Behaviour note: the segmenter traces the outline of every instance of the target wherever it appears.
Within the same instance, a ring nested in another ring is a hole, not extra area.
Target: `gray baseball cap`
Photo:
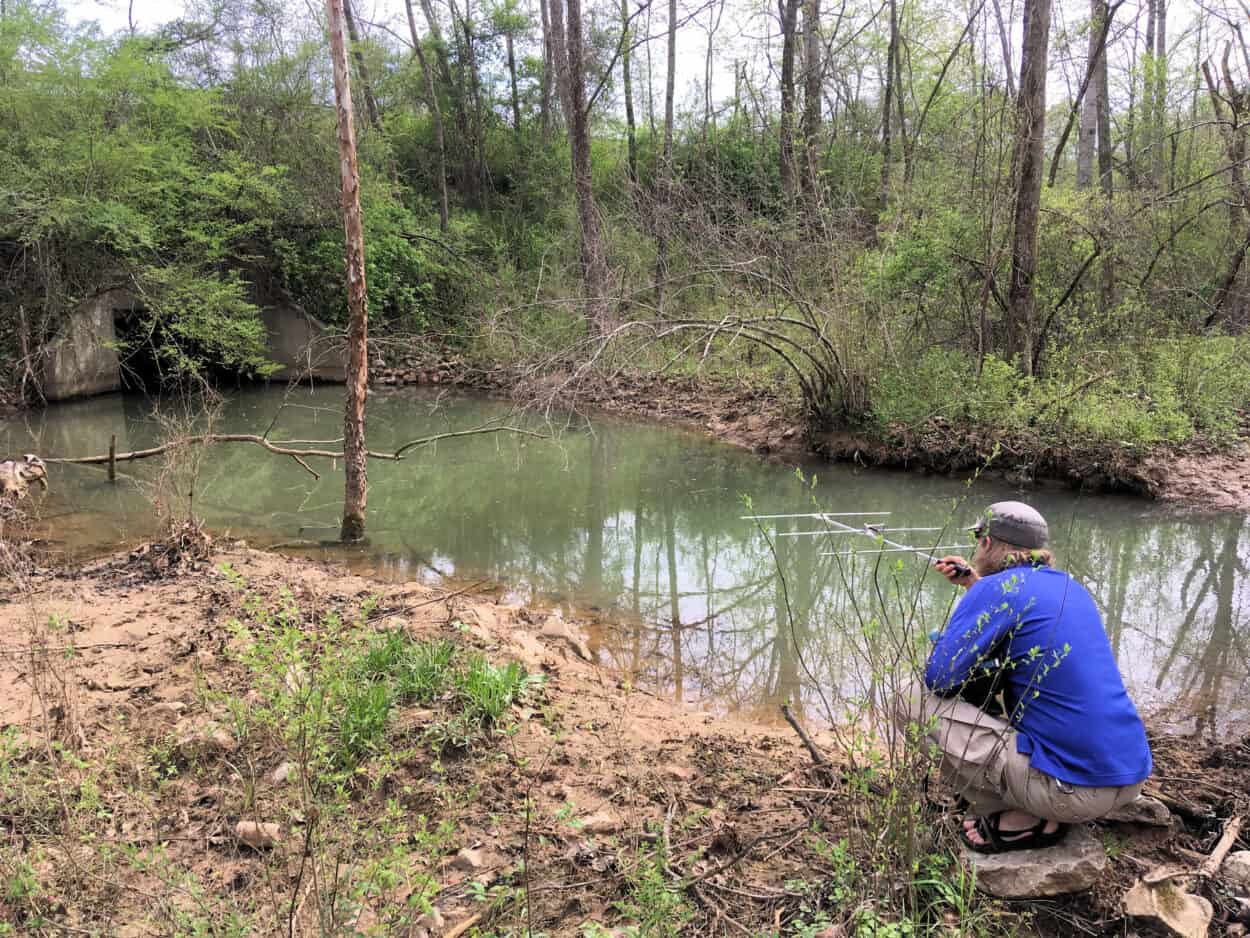
[[[1048,526],[1041,514],[1029,505],[1016,501],[1003,501],[992,504],[970,528],[978,537],[986,535],[1020,547],[1035,549],[1044,547],[1048,538]]]

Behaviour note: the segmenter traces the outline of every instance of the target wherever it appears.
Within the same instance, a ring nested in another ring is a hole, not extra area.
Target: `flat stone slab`
[[[1171,825],[1171,815],[1169,809],[1158,799],[1150,796],[1141,795],[1137,799],[1107,815],[1104,820],[1120,823],[1140,824],[1148,826],[1167,827]]]
[[[1059,845],[1035,850],[1020,850],[997,854],[981,854],[961,846],[962,859],[965,865],[975,871],[977,888],[992,895],[1004,898],[1032,898],[1053,896],[1083,891],[1099,879],[1108,866],[1105,848],[1100,838],[1085,825],[1072,826]]]

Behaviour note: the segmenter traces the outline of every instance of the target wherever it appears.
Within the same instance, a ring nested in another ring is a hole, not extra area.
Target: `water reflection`
[[[943,621],[957,592],[918,561],[893,555],[853,558],[824,556],[841,538],[776,536],[811,524],[778,518],[763,533],[747,520],[740,496],[749,495],[758,513],[872,510],[889,511],[892,526],[964,523],[986,502],[1014,494],[1005,486],[812,464],[818,483],[809,488],[788,469],[684,432],[605,420],[561,433],[555,442],[499,435],[450,441],[401,463],[371,465],[369,545],[348,558],[388,577],[491,577],[523,597],[592,610],[591,646],[606,663],[677,699],[710,701],[722,708],[769,715],[786,698],[816,714],[824,710],[818,691],[831,700],[871,691],[874,677],[862,669],[865,642],[896,641],[900,622],[920,636]],[[1250,657],[1247,653],[1245,516],[1176,517],[1140,500],[1044,490],[1027,495],[1049,517],[1060,562],[1091,589],[1101,606],[1116,653],[1138,702],[1193,730],[1210,733],[1248,719]],[[219,446],[207,461],[197,503],[215,529],[273,542],[334,537],[342,477],[332,470],[317,482],[295,464],[247,446]],[[66,551],[86,549],[148,534],[152,519],[142,486],[155,467],[131,462],[116,486],[94,467],[54,467],[47,511]],[[0,428],[0,453],[76,454],[105,451],[113,433],[121,450],[150,444],[158,433],[143,402],[114,396],[55,408]],[[370,443],[381,450],[432,432],[470,427],[506,410],[499,402],[395,393],[370,401]],[[281,411],[274,439],[328,439],[341,433],[338,391],[300,393]],[[270,424],[281,400],[279,391],[240,393],[228,406],[220,429],[253,432]],[[948,542],[936,533],[911,535],[925,543]]]

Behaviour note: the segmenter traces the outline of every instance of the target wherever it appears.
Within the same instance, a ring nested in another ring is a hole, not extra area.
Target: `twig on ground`
[[[1203,863],[1199,870],[1199,876],[1210,877],[1216,874],[1235,842],[1240,832],[1243,820],[1241,816],[1236,816],[1228,821],[1221,836],[1212,852]]]
[[[467,932],[480,921],[482,917],[482,913],[477,913],[455,926],[444,934],[444,938],[457,938]]]

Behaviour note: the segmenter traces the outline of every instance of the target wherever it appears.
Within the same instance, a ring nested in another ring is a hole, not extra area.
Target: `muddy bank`
[[[0,895],[0,918],[28,934],[321,934],[329,923],[355,934],[584,936],[597,934],[694,935],[837,935],[911,916],[940,927],[976,919],[980,934],[1018,934],[1028,925],[1046,935],[1123,932],[1122,895],[1139,874],[1161,863],[1194,865],[1211,850],[1229,818],[1250,811],[1250,738],[1218,744],[1156,736],[1157,770],[1148,790],[1172,808],[1168,828],[1113,823],[1098,827],[1112,861],[1091,890],[1062,900],[1003,902],[958,892],[963,878],[950,850],[959,814],[936,786],[914,812],[882,795],[908,790],[865,750],[853,765],[838,757],[840,734],[816,733],[836,769],[818,770],[787,727],[705,714],[656,697],[626,675],[604,669],[580,624],[500,601],[501,593],[378,583],[329,564],[232,547],[207,558],[173,557],[157,546],[71,570],[46,571],[0,600],[0,773],[0,871],[23,887]],[[499,723],[463,746],[443,744],[459,716],[454,694],[395,710],[382,745],[329,793],[304,771],[310,742],[268,699],[274,687],[302,688],[316,661],[357,631],[445,641],[500,665],[513,660],[544,682],[510,705]],[[1217,934],[1234,934],[1247,913],[1224,882],[1208,879],[1201,888],[1217,909]],[[281,642],[307,642],[304,663],[275,665]],[[925,866],[909,872],[900,829]]]
[[[1180,450],[1161,448],[1143,454],[1112,446],[1075,445],[1026,433],[1005,436],[935,418],[918,427],[893,427],[886,436],[844,429],[808,431],[795,399],[775,390],[747,388],[725,381],[691,377],[660,377],[620,374],[609,381],[597,377],[580,381],[576,388],[563,389],[559,375],[536,384],[523,382],[511,372],[475,370],[456,360],[414,358],[378,372],[376,380],[379,385],[444,384],[527,400],[552,401],[564,405],[691,427],[770,459],[797,459],[812,455],[867,466],[956,475],[990,472],[1022,485],[1048,481],[1098,492],[1127,492],[1171,502],[1182,508],[1203,511],[1250,511],[1250,444],[1244,441],[1229,451],[1196,444]]]

